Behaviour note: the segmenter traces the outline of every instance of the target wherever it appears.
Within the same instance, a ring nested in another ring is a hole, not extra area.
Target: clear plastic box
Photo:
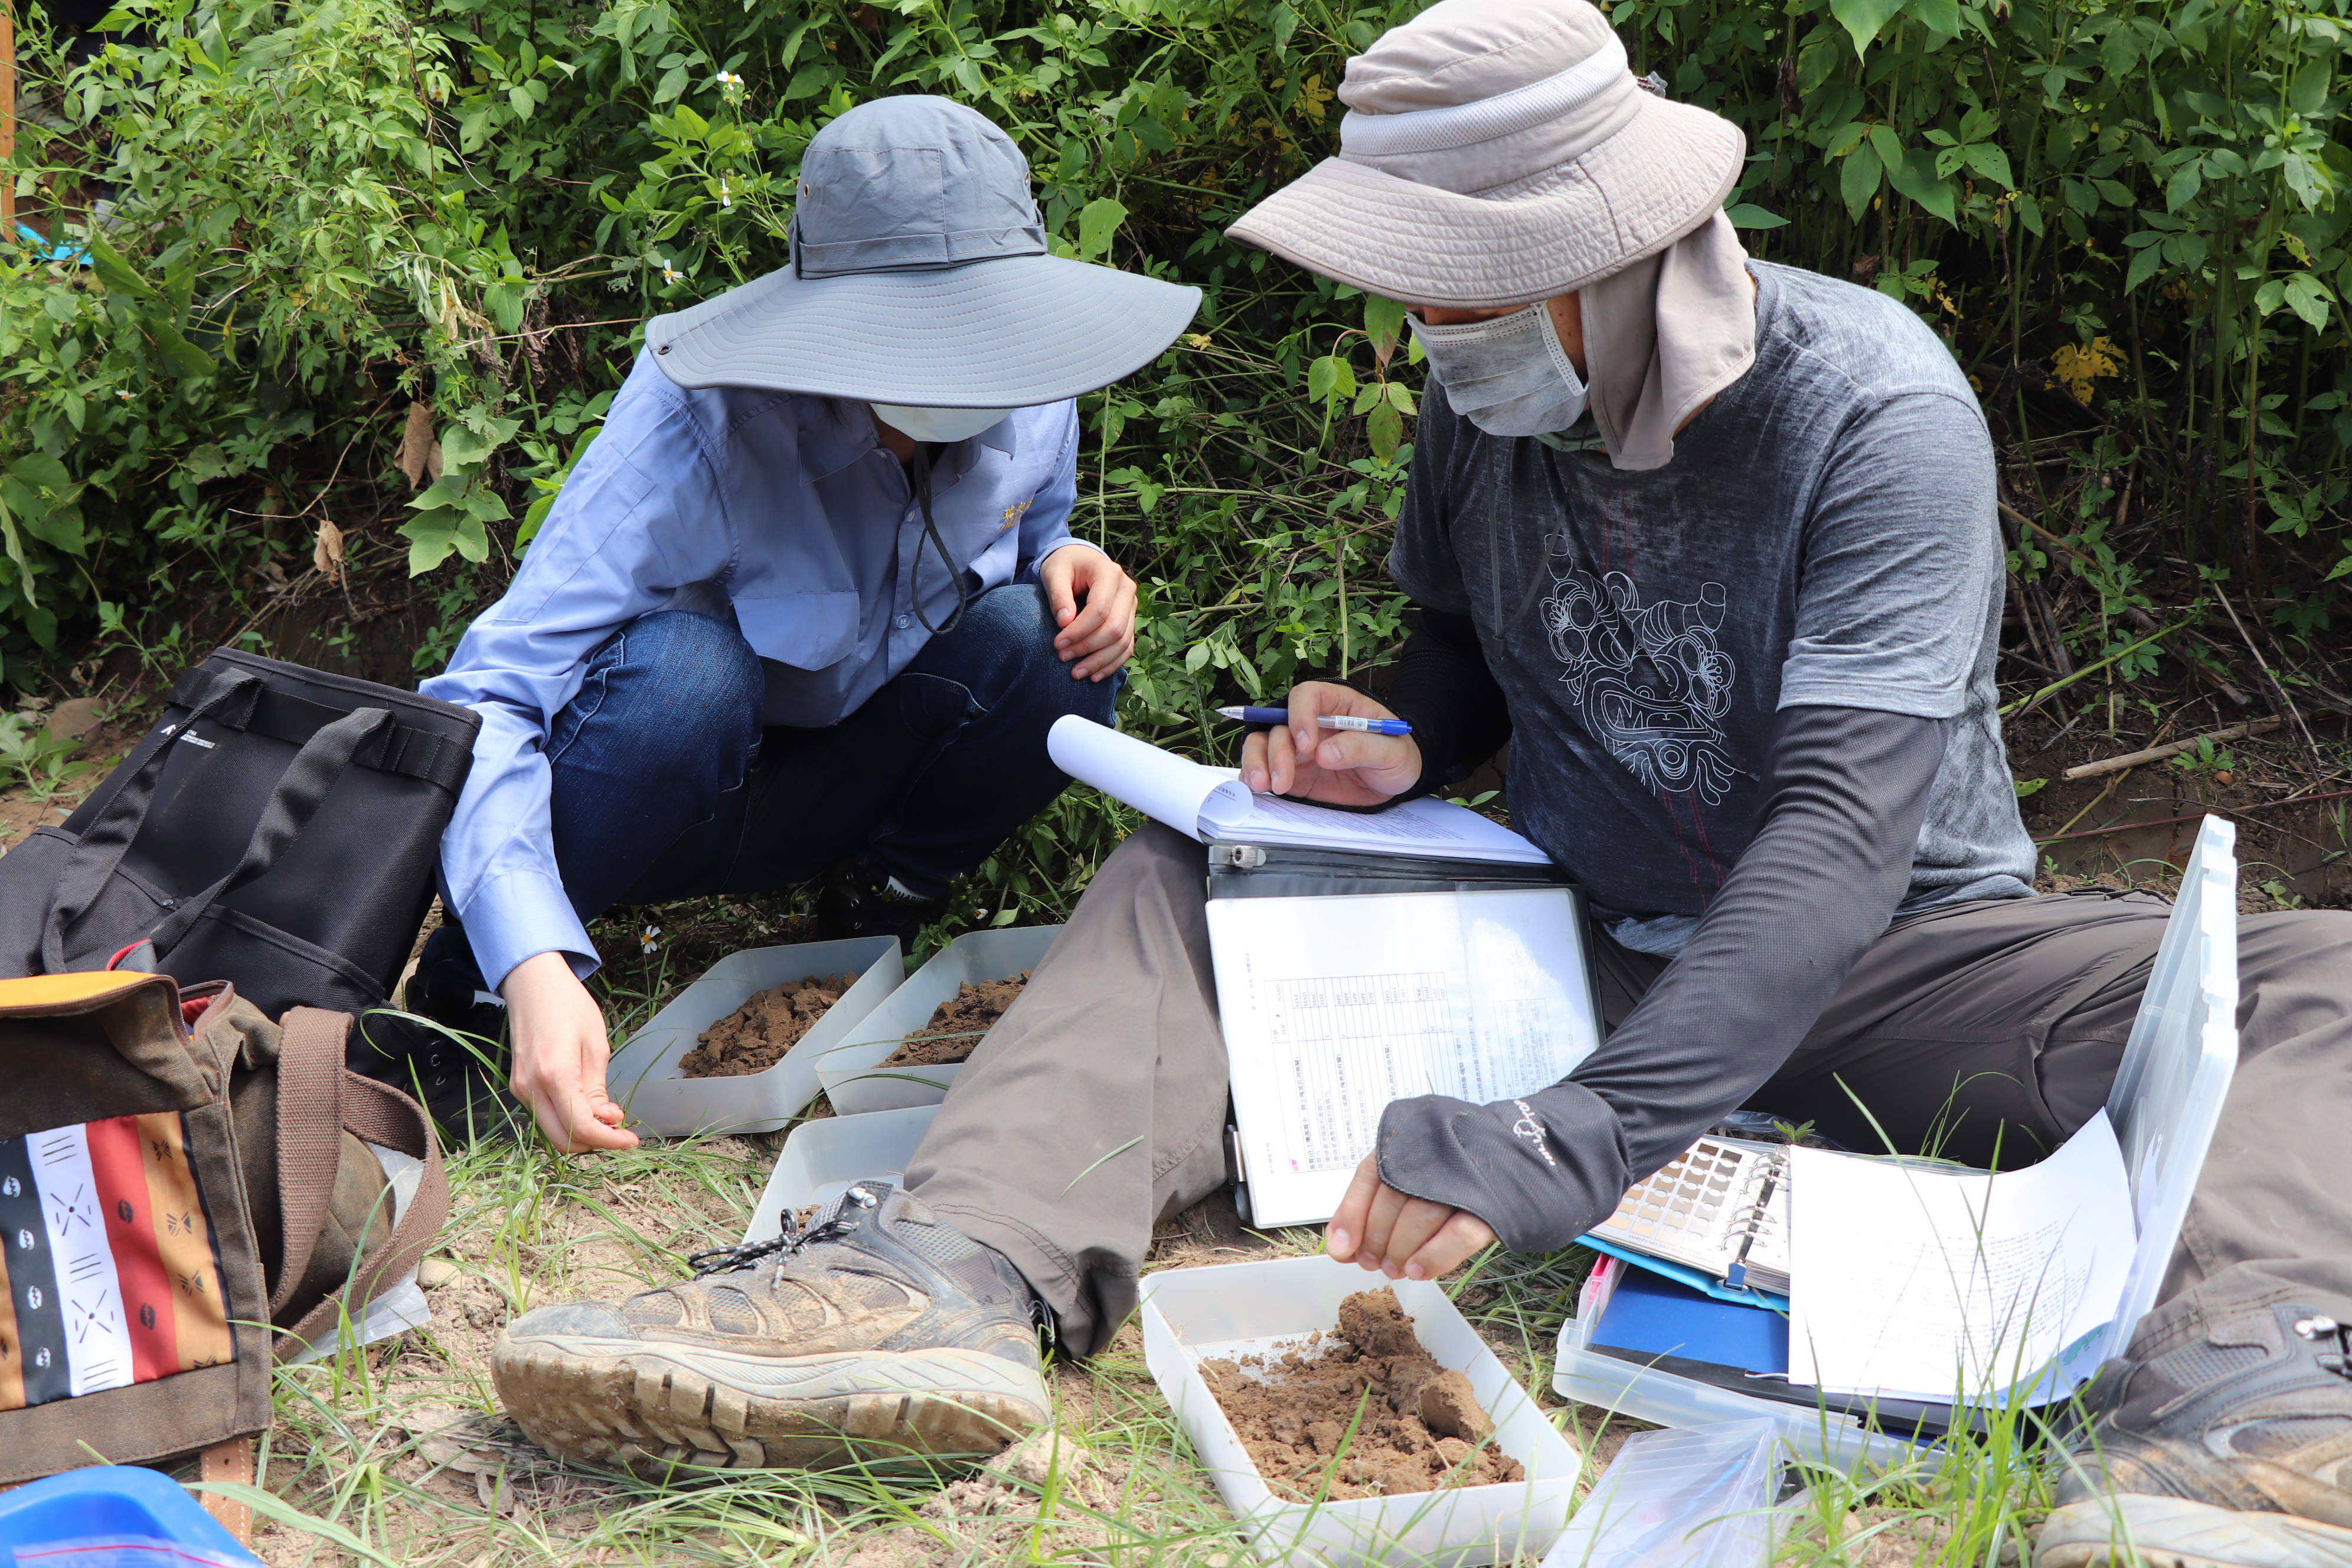
[[[953,998],[963,984],[1012,978],[1035,967],[1064,927],[1013,927],[968,933],[952,941],[864,1018],[853,1043],[837,1045],[814,1064],[817,1079],[837,1113],[851,1115],[940,1102],[963,1067],[959,1064],[876,1070],[908,1034],[926,1028],[938,1005]]]
[[[2237,1058],[2236,869],[2233,823],[2208,816],[2200,827],[2107,1104],[2124,1156],[2140,1234],[2117,1315],[2104,1332],[2089,1335],[2062,1362],[2061,1373],[2077,1377],[2122,1350],[2157,1297],[2225,1099]],[[1838,1413],[1759,1399],[1588,1350],[1591,1323],[1572,1317],[1560,1331],[1553,1386],[1563,1398],[1670,1427],[1744,1418],[1773,1419],[1796,1455],[1842,1468],[1897,1464],[1919,1455],[1918,1447]]]
[[[1772,1507],[1780,1429],[1774,1422],[1759,1418],[1633,1434],[1543,1560],[1543,1568],[1768,1568],[1772,1552]]]
[[[739,952],[720,960],[632,1036],[614,1056],[608,1067],[608,1090],[629,1113],[629,1125],[641,1133],[660,1136],[773,1131],[787,1124],[818,1094],[816,1058],[841,1041],[898,986],[905,973],[901,950],[895,935],[776,946]],[[796,979],[855,972],[859,977],[798,1044],[772,1067],[753,1075],[690,1079],[678,1074],[678,1060],[696,1047],[697,1037],[759,992]]]
[[[1391,1286],[1424,1348],[1444,1366],[1463,1372],[1496,1425],[1496,1445],[1528,1472],[1523,1482],[1308,1506],[1275,1500],[1199,1373],[1200,1361],[1289,1349],[1300,1335],[1333,1327],[1343,1298],[1387,1283],[1381,1277],[1320,1256],[1152,1273],[1143,1279],[1141,1318],[1148,1365],[1206,1470],[1260,1560],[1327,1568],[1444,1568],[1510,1562],[1516,1554],[1538,1555],[1551,1546],[1569,1517],[1583,1462],[1434,1283],[1400,1279]]]
[[[767,1239],[780,1234],[782,1215],[829,1199],[854,1182],[872,1178],[899,1179],[940,1110],[936,1104],[855,1116],[825,1118],[803,1124],[788,1136],[742,1240],[747,1243]]]

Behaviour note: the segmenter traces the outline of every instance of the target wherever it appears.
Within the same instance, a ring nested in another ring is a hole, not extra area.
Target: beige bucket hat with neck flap
[[[1602,13],[1586,0],[1442,0],[1349,61],[1338,95],[1349,109],[1340,124],[1341,153],[1255,205],[1228,230],[1230,237],[1360,289],[1409,304],[1483,307],[1522,304],[1583,289],[1660,252],[1713,218],[1735,184],[1747,150],[1743,132],[1721,116],[1645,91],[1630,71],[1626,50]]]

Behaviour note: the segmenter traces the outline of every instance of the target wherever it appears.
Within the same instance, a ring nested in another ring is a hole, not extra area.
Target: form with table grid
[[[1261,1226],[1320,1222],[1335,1209],[1354,1170],[1373,1146],[1381,1112],[1397,1099],[1434,1093],[1483,1105],[1558,1082],[1598,1040],[1572,898],[1559,888],[1452,893],[1211,900],[1209,916],[1237,1115],[1255,1216]]]

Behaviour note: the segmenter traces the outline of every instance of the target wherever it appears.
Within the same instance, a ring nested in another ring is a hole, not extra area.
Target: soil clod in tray
[[[950,1065],[966,1061],[986,1032],[1019,995],[1031,976],[1027,971],[1012,979],[961,984],[956,996],[939,1005],[925,1029],[909,1034],[881,1064],[880,1068]]]
[[[854,973],[825,978],[811,976],[753,994],[742,1005],[698,1037],[698,1047],[681,1058],[677,1068],[682,1078],[695,1079],[750,1075],[772,1068],[806,1035],[858,977]]]
[[[1347,1500],[1522,1480],[1523,1467],[1487,1442],[1494,1427],[1465,1373],[1443,1368],[1422,1346],[1391,1289],[1349,1295],[1339,1306],[1337,1334],[1317,1333],[1301,1348],[1273,1357],[1209,1360],[1199,1370],[1271,1491],[1289,1500]]]

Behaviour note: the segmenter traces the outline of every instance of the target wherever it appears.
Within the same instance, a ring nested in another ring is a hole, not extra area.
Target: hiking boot
[[[582,1302],[539,1308],[510,1322],[493,1350],[492,1374],[504,1407],[537,1444],[560,1458],[663,1479],[678,1467],[820,1468],[845,1463],[992,1454],[1045,1424],[1049,1412],[1032,1291],[1008,1260],[943,1223],[919,1200],[882,1181],[861,1182],[775,1240],[700,1256],[696,1278],[614,1303]]]
[[[909,889],[868,856],[857,856],[835,864],[825,875],[819,895],[816,917],[818,941],[877,935],[896,935],[908,951],[922,929],[943,918],[945,900],[926,898]]]
[[[348,1045],[350,1068],[415,1096],[444,1131],[446,1143],[458,1144],[530,1125],[530,1120],[507,1090],[507,1010],[503,1000],[486,989],[462,929],[446,923],[427,938],[417,969],[403,989],[401,1006],[431,1025],[383,1010],[362,1014]]]
[[[2090,1434],[2076,1442],[2037,1545],[2034,1568],[2352,1568],[2352,1329],[2305,1305],[2250,1305],[2219,1314],[2200,1341],[2145,1362],[2110,1361],[2084,1394]]]

